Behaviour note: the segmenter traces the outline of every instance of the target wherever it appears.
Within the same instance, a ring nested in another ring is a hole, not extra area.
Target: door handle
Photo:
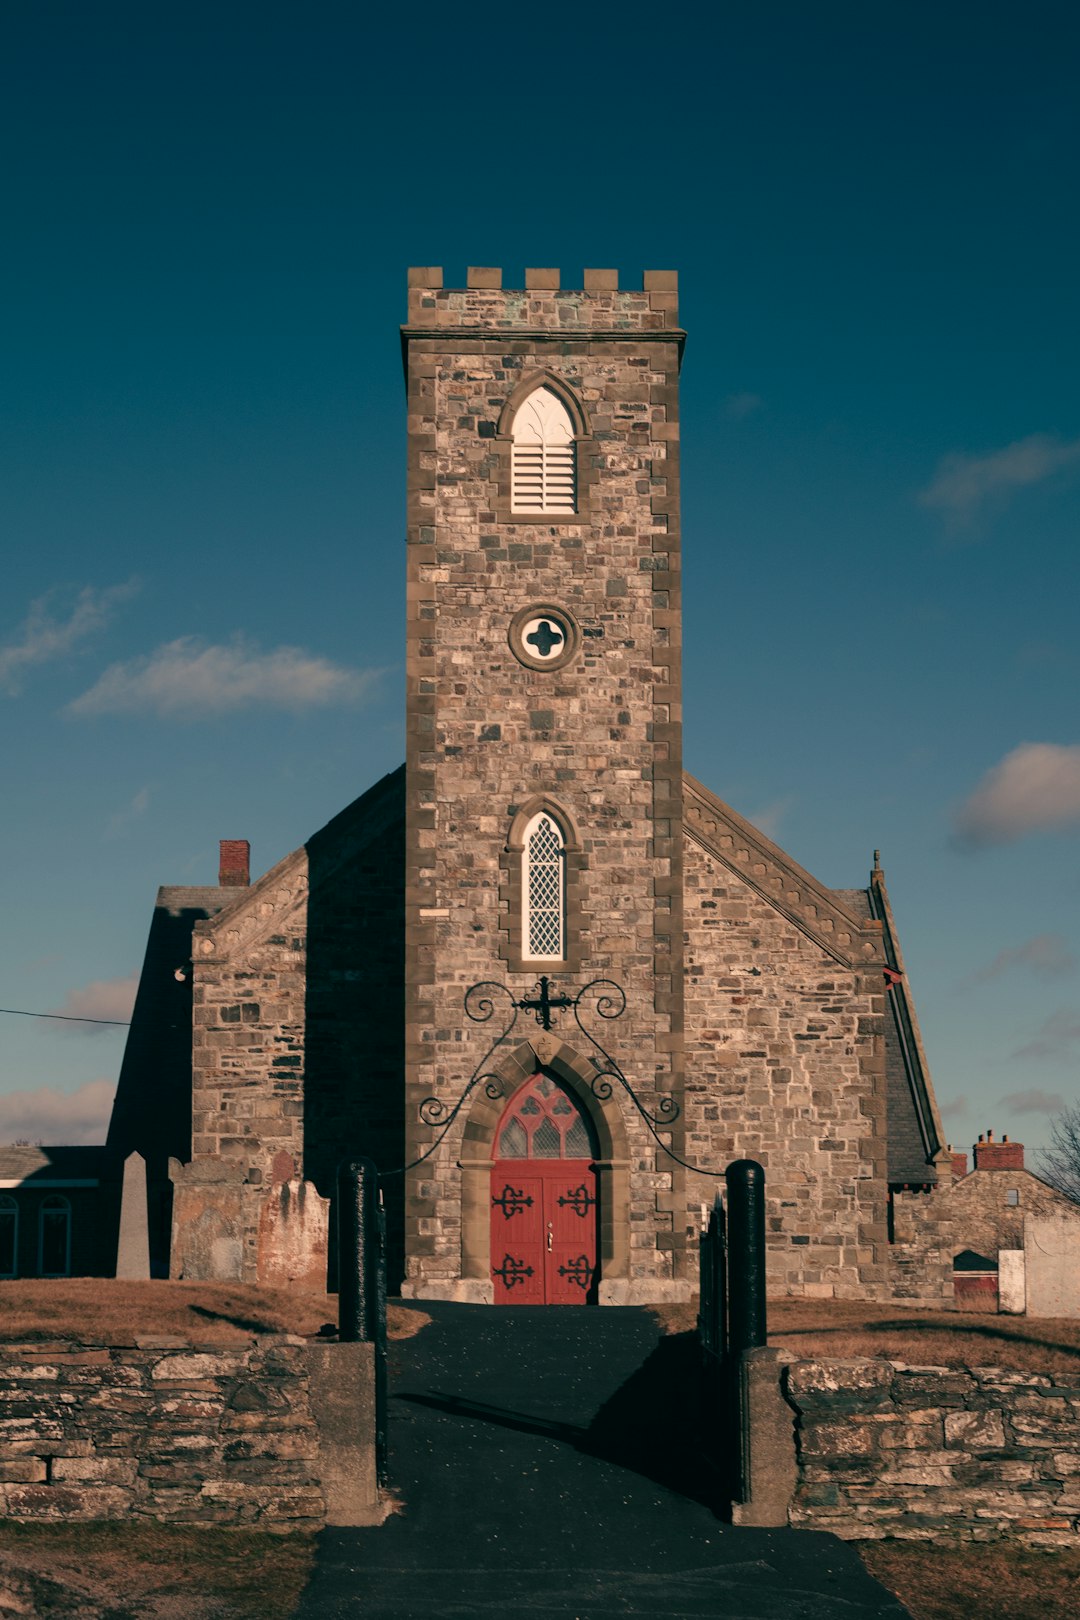
[[[547,1246],[548,1252],[552,1252],[553,1242],[553,1233],[549,1230],[547,1234]]]

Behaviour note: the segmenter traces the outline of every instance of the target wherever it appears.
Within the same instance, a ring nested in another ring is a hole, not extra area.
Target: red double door
[[[597,1271],[597,1188],[589,1125],[574,1100],[549,1077],[540,1072],[521,1088],[509,1105],[496,1137],[497,1157],[491,1177],[491,1262],[495,1303],[531,1305],[584,1304],[594,1300]]]

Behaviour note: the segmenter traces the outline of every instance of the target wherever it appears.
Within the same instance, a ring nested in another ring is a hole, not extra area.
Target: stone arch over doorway
[[[614,1096],[606,1101],[595,1097],[591,1083],[596,1073],[594,1065],[557,1037],[541,1035],[522,1042],[492,1068],[502,1085],[502,1095],[490,1098],[482,1086],[469,1112],[461,1142],[462,1277],[467,1298],[490,1303],[495,1296],[491,1279],[490,1178],[496,1155],[495,1134],[509,1099],[539,1069],[548,1074],[571,1094],[591,1123],[600,1149],[596,1164],[599,1211],[598,1256],[600,1277],[598,1296],[599,1304],[620,1302],[629,1276],[629,1183],[630,1151],[624,1123]]]

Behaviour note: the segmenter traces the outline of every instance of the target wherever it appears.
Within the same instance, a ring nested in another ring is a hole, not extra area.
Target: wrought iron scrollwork
[[[587,1290],[592,1274],[592,1268],[586,1255],[583,1254],[571,1260],[567,1266],[559,1266],[558,1271],[559,1277],[565,1277],[583,1290]]]
[[[508,1037],[518,1019],[518,1004],[507,987],[494,981],[473,984],[465,993],[464,1008],[467,1017],[474,1023],[485,1024],[496,1018],[498,999],[504,1000],[502,1026],[484,1053],[459,1097],[452,1104],[437,1096],[426,1097],[419,1105],[418,1111],[421,1122],[437,1129],[438,1133],[426,1150],[402,1170],[414,1169],[434,1154],[457,1118],[468,1099],[481,1083],[488,1100],[497,1101],[507,1096],[502,1078],[487,1067],[494,1053]]]
[[[504,1218],[509,1221],[516,1215],[523,1213],[525,1209],[532,1206],[534,1202],[532,1195],[525,1195],[523,1189],[515,1189],[508,1183],[504,1187],[499,1197],[492,1196],[492,1205],[501,1208]]]
[[[596,1206],[597,1200],[589,1191],[587,1186],[584,1182],[576,1188],[568,1190],[568,1196],[560,1195],[557,1200],[558,1205],[562,1207],[569,1207],[578,1217],[583,1218],[587,1217],[590,1207]]]
[[[532,1266],[526,1264],[523,1259],[516,1259],[508,1253],[504,1255],[502,1267],[493,1268],[493,1275],[501,1278],[506,1289],[511,1290],[520,1283],[523,1287],[526,1278],[530,1278],[535,1274]]]
[[[680,1106],[670,1094],[661,1095],[654,1112],[646,1107],[615,1059],[603,1046],[582,1020],[582,1006],[587,997],[595,996],[595,1005],[591,1009],[601,1019],[612,1021],[622,1016],[626,1008],[626,998],[622,987],[614,981],[599,977],[585,985],[572,1001],[575,1023],[596,1054],[592,1060],[597,1071],[589,1082],[593,1095],[600,1101],[609,1101],[615,1092],[611,1081],[617,1082],[626,1093],[658,1143],[667,1152],[671,1151],[658,1135],[659,1130],[674,1124],[681,1112]]]
[[[574,994],[552,993],[552,984],[546,975],[540,977],[531,996],[515,998],[508,987],[495,981],[483,981],[469,987],[464,996],[465,1015],[474,1023],[485,1024],[499,1017],[500,1027],[455,1103],[432,1095],[419,1104],[419,1118],[439,1132],[431,1143],[406,1169],[413,1169],[433,1155],[478,1086],[482,1085],[488,1100],[499,1101],[507,1095],[503,1079],[488,1067],[495,1051],[510,1038],[521,1012],[532,1013],[544,1030],[550,1030],[552,1014],[570,1010],[578,1029],[591,1048],[590,1060],[594,1071],[588,1083],[595,1099],[604,1103],[613,1097],[615,1084],[622,1088],[664,1154],[687,1168],[712,1177],[725,1173],[685,1161],[659,1134],[679,1120],[682,1108],[670,1093],[661,1093],[652,1108],[648,1108],[615,1059],[583,1020],[583,1011],[608,1023],[623,1016],[627,1005],[625,992],[617,982],[603,977],[593,979]]]

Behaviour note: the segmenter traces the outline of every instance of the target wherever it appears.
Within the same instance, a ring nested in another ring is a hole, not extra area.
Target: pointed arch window
[[[513,421],[511,460],[511,510],[516,513],[577,513],[577,469],[574,425],[567,407],[552,388],[540,385],[518,407]]]
[[[566,955],[565,888],[565,836],[555,817],[545,810],[534,816],[525,829],[523,854],[522,887],[523,904],[522,956],[530,960],[562,961]]]
[[[594,1130],[577,1101],[547,1074],[538,1072],[518,1090],[508,1105],[497,1133],[497,1154],[499,1158],[593,1159],[599,1155]]]

